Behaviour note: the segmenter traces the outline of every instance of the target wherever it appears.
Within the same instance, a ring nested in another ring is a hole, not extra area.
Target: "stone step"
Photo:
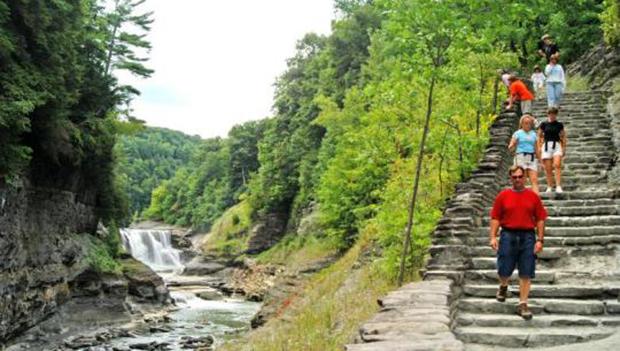
[[[620,285],[594,285],[590,286],[570,285],[549,285],[533,284],[530,293],[530,297],[563,298],[617,298],[620,290]],[[497,284],[464,284],[463,289],[464,293],[469,296],[482,297],[494,297],[497,290]],[[518,292],[518,286],[511,285],[509,289],[513,294]]]
[[[571,227],[556,227],[549,225],[545,230],[545,239],[553,237],[584,237],[595,236],[620,235],[620,226],[610,225],[612,226],[593,226]],[[488,235],[490,229],[483,227],[478,230],[480,236]]]
[[[470,259],[471,263],[471,269],[478,270],[495,270],[496,268],[496,261],[497,261],[496,257],[473,257]],[[537,267],[540,268],[541,266],[540,261]]]
[[[563,161],[565,163],[586,164],[590,164],[594,163],[599,164],[608,164],[614,159],[610,156],[604,157],[600,157],[599,153],[589,153],[591,152],[586,153],[572,154],[568,152]]]
[[[445,333],[445,334],[431,340],[427,340],[426,335],[421,335],[425,339],[416,338],[416,342],[414,343],[407,339],[390,341],[377,341],[365,343],[351,344],[345,345],[344,350],[349,351],[422,351],[436,350],[447,351],[464,351],[462,341],[451,339],[452,333]],[[414,336],[420,336],[420,335],[411,335]]]
[[[620,304],[617,300],[577,299],[547,298],[532,298],[528,300],[528,305],[534,314],[586,315],[589,316],[595,315],[599,316],[606,315],[620,315]],[[510,293],[506,302],[499,302],[494,298],[466,297],[459,299],[458,304],[458,309],[463,312],[474,313],[510,314],[515,312],[515,307],[519,300],[517,290],[512,290],[516,293]],[[497,284],[494,289],[497,289]]]
[[[602,173],[603,172],[607,171],[607,168],[592,164],[579,164],[573,163],[568,165],[564,164],[562,170],[563,171],[576,171],[580,170],[587,171],[594,171]]]
[[[487,314],[465,313],[460,313],[455,317],[456,321],[460,327],[470,326],[483,327],[513,327],[536,328],[567,327],[609,327],[620,326],[620,316],[597,317],[578,315],[542,314],[543,315],[536,314],[532,320],[526,321],[514,315],[515,306],[512,304],[513,314]]]
[[[545,242],[545,246],[542,252],[537,255],[539,260],[555,260],[563,257],[594,256],[602,256],[615,255],[615,247],[600,246],[566,247],[549,247],[547,242]],[[483,247],[470,248],[468,252],[471,257],[484,258],[482,257],[492,258],[496,258],[496,252],[487,245]]]
[[[609,128],[609,122],[593,123],[585,121],[584,122],[574,120],[576,121],[563,121],[567,135],[569,141],[576,140],[581,137],[588,136],[609,136],[609,133],[600,133],[601,130],[605,130]]]
[[[598,216],[549,216],[545,222],[545,226],[548,228],[571,227],[586,227],[603,226],[616,225],[620,226],[620,215],[606,215]],[[487,216],[483,218],[481,225],[487,229],[490,224],[490,218]],[[556,208],[553,206],[548,206],[546,203],[546,208]]]
[[[548,328],[524,327],[516,327],[512,328],[506,327],[491,328],[475,327],[458,327],[454,332],[461,341],[468,343],[476,343],[489,344],[507,347],[532,347],[555,346],[565,344],[583,342],[605,338],[615,333],[616,329],[612,328],[591,327],[569,328],[556,327]]]
[[[561,183],[563,190],[568,191],[577,191],[579,187],[586,185],[593,186],[599,186],[603,182],[605,178],[600,175],[578,175],[568,174],[570,175],[563,174],[562,177]],[[540,169],[539,176],[539,188],[546,188],[546,182],[544,173],[542,169]],[[510,187],[510,183],[507,181],[502,183],[502,187],[506,188]],[[528,187],[532,186],[527,179],[525,185]]]
[[[549,217],[565,217],[569,216],[574,217],[587,217],[599,215],[600,216],[606,215],[610,216],[619,214],[619,206],[614,204],[614,205],[583,206],[551,206],[546,208]],[[489,214],[491,210],[491,206],[485,209],[485,213]],[[540,193],[544,195],[544,192]]]
[[[620,191],[604,189],[593,191],[578,191],[568,192],[560,194],[554,193],[541,193],[540,195],[543,200],[547,200],[547,199],[556,201],[575,200],[582,200],[605,199],[609,199],[617,197],[620,197]]]
[[[612,235],[589,236],[583,237],[584,236],[569,237],[545,237],[545,249],[549,248],[582,245],[607,245],[620,243],[620,233]],[[483,236],[473,237],[465,237],[461,239],[463,243],[471,245],[488,246],[489,239],[488,238],[488,234]],[[434,243],[441,244],[448,244],[448,242],[433,241]]]
[[[477,270],[468,270],[464,272],[464,278],[471,281],[482,282],[488,281],[497,282],[498,278],[497,270],[493,269],[479,269]],[[536,270],[536,276],[533,280],[533,282],[538,283],[552,283],[556,280],[556,276],[555,272],[548,270]],[[511,282],[518,282],[518,273],[515,271],[511,277]]]

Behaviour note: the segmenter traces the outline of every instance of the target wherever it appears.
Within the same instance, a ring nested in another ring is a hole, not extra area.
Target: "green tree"
[[[161,128],[154,128],[148,127],[137,133],[121,136],[115,147],[115,151],[119,160],[117,168],[118,175],[122,180],[122,189],[129,197],[129,214],[139,216],[151,201],[151,193],[162,181],[172,178],[179,168],[187,165],[200,142],[200,138],[196,136],[189,136],[179,132]]]
[[[102,24],[104,28],[106,48],[107,55],[104,64],[105,75],[111,76],[114,71],[127,71],[134,75],[145,78],[150,77],[155,71],[145,66],[151,46],[146,37],[151,28],[153,12],[138,13],[140,6],[144,4],[147,0],[113,0],[111,12],[105,14]],[[128,85],[118,86],[118,92],[121,97],[120,113],[129,119],[133,119],[129,105],[134,96],[141,94],[138,90]]]

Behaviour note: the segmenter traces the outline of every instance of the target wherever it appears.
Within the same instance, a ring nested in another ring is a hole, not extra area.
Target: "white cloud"
[[[204,0],[148,0],[143,7],[154,11],[155,22],[149,36],[153,47],[148,65],[156,71],[151,78],[145,80],[121,76],[121,80],[128,82],[142,91],[142,95],[134,100],[133,106],[136,117],[147,121],[148,125],[165,127],[204,137],[225,136],[233,125],[246,121],[260,119],[270,115],[273,101],[273,82],[286,68],[285,60],[293,55],[296,41],[309,32],[329,34],[331,20],[334,16],[332,0],[230,0],[226,1]]]

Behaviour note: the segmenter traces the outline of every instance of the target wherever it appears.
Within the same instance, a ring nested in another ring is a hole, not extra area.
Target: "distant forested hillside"
[[[160,219],[172,224],[191,226],[201,229],[208,229],[223,212],[238,201],[241,194],[246,192],[249,179],[258,170],[258,143],[269,120],[257,122],[253,121],[233,127],[229,133],[227,139],[215,138],[202,141],[193,154],[188,164],[178,170],[174,176],[157,187],[153,192],[150,206],[146,212],[146,216],[155,219]]]
[[[141,132],[121,136],[115,147],[118,161],[117,173],[122,190],[129,198],[129,213],[134,216],[139,215],[150,203],[152,190],[164,180],[171,178],[181,166],[187,166],[193,154],[198,148],[202,141],[199,136],[189,136],[180,132],[162,128],[145,127]]]

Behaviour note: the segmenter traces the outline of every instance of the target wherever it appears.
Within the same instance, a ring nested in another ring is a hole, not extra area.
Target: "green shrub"
[[[95,239],[91,244],[89,251],[87,255],[87,261],[93,270],[100,273],[113,273],[118,274],[122,272],[121,266],[112,256],[108,250],[108,245],[105,243],[97,239]]]
[[[610,46],[617,46],[620,42],[620,3],[616,0],[604,0],[603,4],[604,8],[603,12],[599,15],[602,22],[602,27],[606,44]]]

